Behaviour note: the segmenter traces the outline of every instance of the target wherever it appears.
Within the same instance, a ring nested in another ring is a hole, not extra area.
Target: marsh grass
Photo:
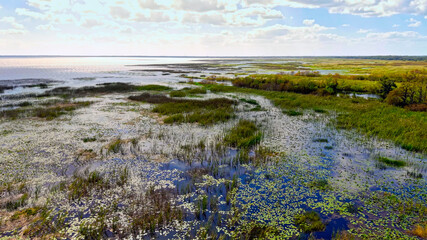
[[[17,220],[21,218],[27,218],[31,216],[36,216],[34,215],[38,214],[41,209],[41,207],[33,207],[31,208],[27,208],[16,212],[11,216],[10,220],[15,221],[13,220]]]
[[[130,226],[130,230],[135,236],[142,230],[154,234],[157,228],[161,228],[169,224],[174,220],[181,221],[183,220],[183,211],[179,208],[176,207],[172,200],[176,193],[175,193],[170,190],[161,188],[162,189],[154,189],[154,187],[150,187],[146,192],[146,193],[136,197],[135,196],[128,209],[128,213],[131,218]]]
[[[308,94],[302,94],[287,92],[279,92],[227,86],[216,84],[218,85],[206,85],[206,88],[215,90],[215,92],[235,92],[260,95],[270,100],[278,107],[282,109],[298,108],[303,109],[311,109],[318,108],[338,112],[338,118],[333,122],[338,128],[349,129],[355,129],[369,136],[374,136],[392,141],[409,151],[414,151],[427,152],[427,122],[427,113],[423,112],[413,112],[397,107],[388,105],[377,100],[359,98],[355,99],[343,96],[338,97],[334,96],[319,96]]]
[[[313,142],[323,143],[327,143],[330,141],[328,139],[322,138],[317,138],[313,139]]]
[[[127,83],[114,82],[112,83],[105,83],[99,84],[95,86],[89,86],[78,88],[64,87],[60,87],[49,90],[42,94],[36,95],[39,97],[58,96],[65,99],[76,97],[92,96],[94,95],[116,93],[122,93],[140,91],[168,91],[172,89],[172,88],[166,86],[150,84],[151,85],[134,85]]]
[[[173,98],[177,97],[182,98],[182,97],[186,97],[187,95],[188,94],[184,91],[176,90],[178,91],[171,91],[169,94],[170,97],[175,97]]]
[[[314,112],[319,113],[327,113],[327,111],[323,109],[319,108],[314,108],[314,110],[313,108]]]
[[[29,194],[27,193],[25,193],[20,196],[21,197],[15,198],[13,198],[9,200],[4,203],[0,207],[4,208],[8,211],[14,211],[26,205],[29,198]]]
[[[120,153],[121,147],[126,141],[119,138],[117,139],[116,139],[111,142],[106,146],[107,150],[107,153]]]
[[[140,91],[168,91],[172,89],[173,88],[169,88],[171,87],[161,85],[149,84],[150,85],[136,86],[134,88],[135,90]]]
[[[237,125],[230,130],[224,137],[224,143],[234,148],[249,148],[257,144],[261,141],[262,135],[255,123],[251,121],[247,120],[240,120]]]
[[[164,119],[164,123],[172,124],[173,123],[182,123],[186,122],[191,123],[198,123],[202,125],[210,125],[219,122],[225,122],[234,117],[234,111],[233,107],[236,103],[235,101],[225,98],[219,98],[204,100],[180,99],[170,98],[164,95],[154,95],[146,93],[137,96],[133,96],[129,97],[130,100],[147,102],[149,103],[158,104],[151,111],[168,116]]]
[[[32,217],[30,223],[22,230],[22,235],[31,239],[37,239],[44,238],[48,236],[59,238],[64,236],[64,234],[59,232],[66,226],[66,219],[68,215],[66,212],[60,212],[53,217],[50,215],[52,211],[45,206],[39,207],[41,208],[36,207],[38,213]],[[32,213],[35,213],[34,210],[31,210]]]
[[[402,167],[406,166],[406,162],[401,160],[395,160],[380,156],[376,159],[381,163],[383,163],[389,166],[396,167]]]
[[[196,94],[206,94],[207,92],[206,88],[200,87],[202,88],[198,87],[200,88],[193,88],[186,91],[187,93],[191,95]]]
[[[292,110],[283,110],[282,112],[287,115],[290,116],[302,116],[303,114],[303,113],[298,111]]]
[[[93,190],[100,190],[108,187],[109,183],[106,181],[104,179],[98,171],[95,171],[91,172],[85,171],[83,174],[79,175],[74,175],[73,180],[69,186],[68,187],[68,199],[70,200],[74,200],[81,199],[81,198],[89,196]]]
[[[180,90],[172,91],[169,93],[170,97],[191,97],[195,97],[200,94],[206,94],[207,92],[208,91],[204,88],[196,87],[198,88],[185,88]]]
[[[83,138],[82,141],[86,143],[89,142],[94,142],[98,139],[95,137],[85,137],[87,138]]]
[[[421,179],[423,176],[423,174],[422,173],[418,173],[410,171],[408,171],[407,174],[407,176],[417,179]]]
[[[12,119],[16,119],[30,117],[35,117],[44,119],[48,120],[52,120],[61,116],[72,112],[80,108],[86,107],[92,104],[92,102],[86,101],[73,102],[65,101],[53,101],[55,102],[50,102],[45,105],[45,107],[40,107],[20,109],[16,109],[8,110],[0,112],[0,117]]]
[[[250,99],[240,98],[239,100],[241,101],[249,104],[258,106],[259,104],[256,100],[252,99]]]

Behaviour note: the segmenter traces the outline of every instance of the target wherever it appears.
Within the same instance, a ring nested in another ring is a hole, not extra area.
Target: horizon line
[[[427,57],[427,55],[395,55],[391,54],[385,55],[325,55],[257,55],[259,56],[239,55],[218,56],[210,55],[66,55],[58,54],[60,55],[48,54],[44,55],[32,54],[27,55],[21,54],[15,55],[0,55],[0,57],[149,57],[172,58],[306,58],[327,57],[331,58],[332,57],[342,58],[349,57]]]

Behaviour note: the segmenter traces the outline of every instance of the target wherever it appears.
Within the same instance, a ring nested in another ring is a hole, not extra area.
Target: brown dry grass
[[[418,225],[417,225],[409,232],[414,235],[422,238],[423,239],[427,239],[427,223],[422,224]]]

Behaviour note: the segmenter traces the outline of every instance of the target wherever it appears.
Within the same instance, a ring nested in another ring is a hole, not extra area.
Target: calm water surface
[[[100,83],[113,82],[126,82],[139,84],[176,82],[180,79],[178,74],[163,75],[161,72],[152,72],[134,71],[148,68],[140,65],[165,64],[178,64],[197,63],[202,59],[179,57],[0,57],[0,85],[5,86],[16,86],[11,90],[6,90],[2,95],[38,92],[42,92],[46,90],[35,87],[20,87],[18,86],[33,85],[41,83],[48,83],[49,88],[64,86],[78,87],[95,85]],[[155,67],[158,69],[162,67]]]

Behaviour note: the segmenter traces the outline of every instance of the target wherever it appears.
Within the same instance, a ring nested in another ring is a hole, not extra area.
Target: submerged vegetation
[[[315,231],[320,231],[324,229],[325,229],[326,225],[322,222],[318,213],[313,211],[309,211],[302,214],[296,215],[294,219],[295,223],[303,232],[307,233]]]

